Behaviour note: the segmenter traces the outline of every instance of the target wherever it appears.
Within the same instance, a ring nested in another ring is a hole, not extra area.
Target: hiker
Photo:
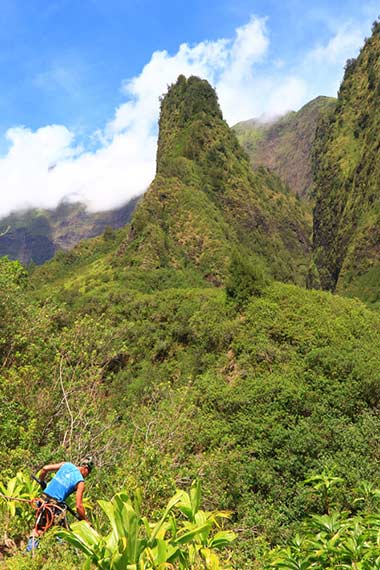
[[[65,502],[68,496],[76,491],[76,509],[79,520],[87,520],[85,510],[83,504],[84,480],[90,473],[93,467],[93,461],[91,457],[87,457],[82,460],[78,466],[68,462],[64,462],[46,465],[41,469],[38,480],[43,490],[43,493],[37,511],[35,527],[32,532],[27,545],[26,550],[28,552],[38,547],[38,538],[53,525],[57,525],[66,526],[66,507]],[[47,484],[45,480],[46,475],[52,472],[56,472],[55,476]]]

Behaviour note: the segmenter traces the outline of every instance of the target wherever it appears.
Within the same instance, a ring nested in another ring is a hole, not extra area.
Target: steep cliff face
[[[357,59],[348,61],[343,82],[341,86],[335,111],[321,123],[317,133],[314,152],[314,169],[316,192],[316,203],[314,213],[313,256],[316,269],[314,285],[319,283],[322,288],[361,296],[375,300],[380,294],[380,159],[380,23],[374,22],[372,35],[365,43]]]
[[[272,172],[278,175],[291,191],[303,198],[309,198],[312,187],[312,147],[315,137],[317,126],[322,117],[335,107],[336,99],[321,96],[308,103],[297,112],[291,112],[273,122],[263,123],[253,119],[239,123],[234,128],[239,141],[248,154],[254,169],[264,165]]]
[[[120,251],[130,263],[152,268],[164,266],[182,268],[191,266],[210,281],[218,284],[224,281],[232,249],[239,248],[251,255],[258,256],[265,260],[275,278],[303,282],[309,249],[309,227],[307,217],[295,196],[291,195],[278,178],[264,168],[253,173],[248,157],[237,141],[236,135],[223,120],[215,92],[207,82],[195,77],[180,76],[176,84],[171,87],[161,103],[161,109],[156,178],[135,212],[132,222],[129,241],[124,243]]]

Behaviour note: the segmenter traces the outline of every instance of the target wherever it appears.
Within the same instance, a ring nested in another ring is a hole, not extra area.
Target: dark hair
[[[81,462],[81,466],[86,467],[87,467],[89,472],[91,472],[94,466],[93,456],[86,456]]]

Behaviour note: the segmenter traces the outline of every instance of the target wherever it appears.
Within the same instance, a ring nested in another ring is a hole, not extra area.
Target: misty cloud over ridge
[[[316,46],[312,52],[304,54],[298,65],[270,65],[270,37],[267,20],[253,16],[248,23],[236,30],[234,37],[201,42],[193,46],[182,44],[175,55],[171,55],[165,50],[154,53],[139,75],[123,82],[122,89],[127,101],[115,110],[114,116],[103,129],[94,133],[97,147],[85,148],[77,142],[76,133],[61,125],[47,125],[34,131],[22,126],[9,129],[5,135],[10,145],[8,153],[0,158],[0,185],[2,189],[2,199],[0,203],[0,218],[12,211],[29,207],[53,208],[63,199],[85,202],[91,211],[112,209],[121,205],[144,192],[154,177],[159,109],[159,98],[180,75],[196,75],[209,80],[216,88],[224,116],[230,125],[249,118],[278,116],[291,109],[296,109],[317,95],[334,93],[322,91],[335,89],[342,76],[342,68],[346,59],[355,55],[364,35],[360,30],[342,26],[325,46]],[[323,58],[319,74],[312,68]]]

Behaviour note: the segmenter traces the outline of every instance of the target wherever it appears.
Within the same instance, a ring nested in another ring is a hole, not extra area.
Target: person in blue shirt
[[[41,470],[39,474],[39,481],[43,490],[42,503],[37,512],[36,524],[30,537],[26,549],[29,552],[34,548],[38,547],[38,538],[49,528],[54,524],[64,524],[65,520],[65,508],[63,504],[69,495],[76,492],[76,510],[79,518],[88,522],[83,504],[83,497],[85,486],[84,480],[90,473],[93,467],[93,462],[91,457],[87,457],[80,462],[79,467],[69,462],[63,462],[45,465]],[[47,484],[45,479],[48,474],[56,471],[55,475]]]

